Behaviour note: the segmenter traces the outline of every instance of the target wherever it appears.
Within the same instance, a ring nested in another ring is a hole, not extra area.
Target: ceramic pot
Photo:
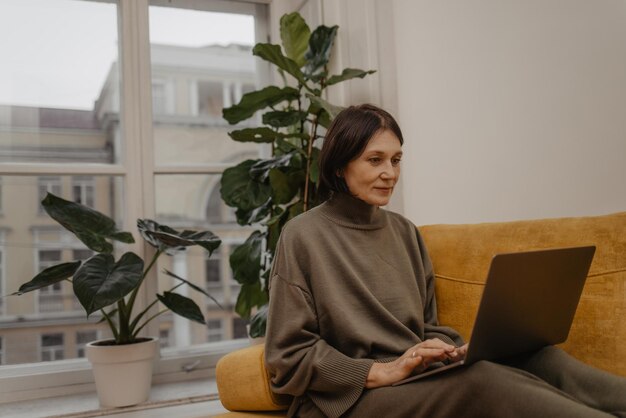
[[[153,362],[158,352],[158,338],[148,338],[138,343],[122,345],[103,345],[107,340],[94,341],[86,345],[86,357],[91,363],[100,405],[104,407],[118,407],[134,405],[144,402],[149,398],[152,376]]]

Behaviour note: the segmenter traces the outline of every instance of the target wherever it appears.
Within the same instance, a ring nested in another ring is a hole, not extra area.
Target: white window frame
[[[130,230],[138,218],[155,218],[154,176],[160,174],[220,174],[231,164],[219,163],[212,164],[155,166],[152,158],[141,158],[153,155],[151,70],[148,25],[149,0],[117,0],[120,72],[122,80],[120,102],[121,134],[123,138],[123,161],[111,164],[0,163],[0,176],[120,176],[124,178],[124,195],[142,197],[138,199],[124,199],[125,229]],[[92,368],[85,359],[70,359],[52,362],[0,366],[0,404],[53,396],[67,395],[89,391],[93,384]],[[164,349],[154,372],[153,383],[214,377],[216,363],[224,354],[249,345],[247,338],[192,346],[185,349]],[[175,7],[196,9],[200,6],[211,11],[250,14],[255,16],[255,33],[257,41],[269,40],[270,13],[286,13],[292,6],[285,0],[180,0]],[[152,270],[136,302],[143,305],[157,290],[156,270]],[[154,250],[143,242],[137,242],[127,248],[144,258],[152,256]],[[272,77],[269,66],[259,61],[260,80],[268,81]],[[158,335],[158,322],[154,321],[145,327],[145,335]],[[171,7],[169,0],[153,0],[150,5]],[[190,372],[187,365],[195,365]],[[115,0],[90,0],[110,2]]]

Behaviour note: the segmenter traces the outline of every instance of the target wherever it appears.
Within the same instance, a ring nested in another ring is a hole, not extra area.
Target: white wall
[[[626,210],[626,2],[618,0],[422,1],[393,0],[393,10],[396,56],[399,119],[406,139],[403,166],[405,215],[419,224],[474,222],[601,214]]]

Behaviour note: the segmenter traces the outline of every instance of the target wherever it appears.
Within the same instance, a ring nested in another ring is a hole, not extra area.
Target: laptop
[[[561,343],[567,339],[595,250],[595,246],[551,249],[495,255],[492,260],[471,336],[465,360],[439,367],[414,375],[393,384],[395,386],[484,360],[497,361],[539,349],[545,346]]]

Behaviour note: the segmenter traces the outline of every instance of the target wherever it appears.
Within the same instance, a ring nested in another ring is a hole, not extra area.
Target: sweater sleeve
[[[437,306],[435,292],[435,279],[433,267],[424,243],[419,231],[416,229],[417,238],[425,274],[426,287],[426,291],[424,307],[424,335],[426,339],[438,338],[445,342],[456,346],[460,346],[464,344],[463,339],[457,331],[450,327],[438,325]]]
[[[312,297],[301,277],[302,273],[293,257],[285,257],[283,243],[279,242],[270,281],[270,299],[265,348],[265,362],[271,378],[271,389],[278,394],[289,394],[297,397],[306,394],[328,417],[338,417],[351,407],[359,398],[364,388],[367,376],[374,360],[368,359],[356,359],[346,356],[330,345],[320,337],[316,312]],[[283,277],[284,273],[289,273],[292,277]]]

